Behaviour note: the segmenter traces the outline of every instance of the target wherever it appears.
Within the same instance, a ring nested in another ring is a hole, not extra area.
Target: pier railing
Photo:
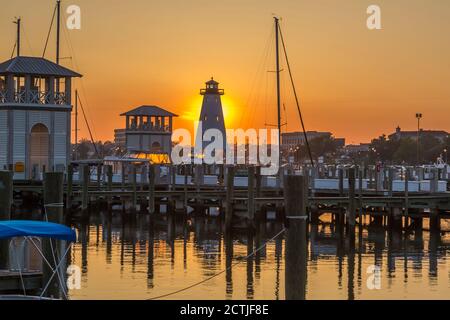
[[[54,92],[52,100],[52,95],[49,91],[28,90],[30,91],[22,90],[15,92],[12,96],[12,102],[8,96],[8,90],[0,90],[0,103],[4,104],[9,102],[13,103],[26,104],[24,103],[32,104],[36,104],[43,105],[48,104],[63,105],[67,105],[67,98],[65,92]]]

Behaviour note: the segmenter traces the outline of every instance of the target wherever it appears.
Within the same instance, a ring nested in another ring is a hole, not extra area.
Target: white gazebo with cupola
[[[151,154],[165,154],[170,155],[172,148],[172,143],[171,138],[173,127],[173,118],[178,116],[177,115],[156,106],[143,105],[120,115],[126,118],[126,126],[125,130],[126,140],[126,148],[129,153],[134,153],[141,152]]]
[[[64,171],[70,159],[71,141],[71,116],[72,106],[71,102],[72,78],[82,76],[62,66],[43,58],[18,56],[0,64],[0,169],[14,169],[14,179],[40,179],[44,170]]]

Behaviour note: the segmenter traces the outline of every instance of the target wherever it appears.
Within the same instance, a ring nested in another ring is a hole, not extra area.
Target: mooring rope
[[[56,270],[52,268],[53,272],[53,276],[50,279],[46,287],[47,288],[56,272],[59,284],[66,300],[68,300],[68,297],[66,291],[64,287],[63,276],[60,272],[60,268],[58,267],[62,262],[63,259],[61,259],[60,263],[57,262],[57,258],[55,254],[55,250],[53,246],[53,240],[49,238],[51,253],[52,251],[53,262],[56,267],[57,265]],[[64,207],[64,203],[52,203],[44,205],[44,213],[46,222],[49,222],[46,208],[49,207]],[[46,288],[43,292],[42,291],[41,298],[44,293],[45,293]],[[68,250],[70,249],[71,245],[68,245]]]
[[[14,259],[16,262],[20,279],[22,287],[22,290],[25,297],[26,295],[26,288],[21,270],[21,268],[18,257],[17,256],[16,250],[13,250]],[[12,247],[13,243],[13,241],[10,241],[9,244],[9,251]],[[24,251],[24,247],[23,247],[23,251]],[[23,243],[22,245],[23,246]]]
[[[265,242],[265,243],[248,255],[243,259],[233,264],[229,267],[207,278],[189,286],[170,293],[154,297],[147,299],[148,300],[156,300],[160,299],[180,293],[188,290],[204,283],[212,279],[217,277],[222,274],[230,270],[234,267],[240,264],[245,260],[253,256],[261,250],[270,242],[276,239],[277,238],[286,231],[286,228],[283,228],[282,230],[273,237]]]

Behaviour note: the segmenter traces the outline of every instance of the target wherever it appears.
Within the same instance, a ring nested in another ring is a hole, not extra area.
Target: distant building
[[[369,152],[370,148],[370,144],[368,143],[362,143],[358,145],[348,145],[344,147],[344,149],[345,153],[349,155],[354,154],[360,153]]]
[[[339,148],[343,148],[345,147],[346,139],[344,138],[335,138],[334,140],[336,144],[337,147]]]
[[[173,118],[178,116],[157,106],[148,106],[144,105],[122,114],[126,119],[125,138],[125,143],[128,153],[137,155],[141,158],[152,158],[152,155],[170,155],[172,148],[172,143],[171,139],[173,127]],[[119,131],[117,138],[122,139],[123,133]]]
[[[303,132],[290,132],[286,133],[282,133],[281,137],[282,143],[281,150],[287,150],[300,146],[305,145],[305,137]],[[306,134],[308,141],[312,141],[314,139],[323,137],[331,139],[333,133],[329,132],[307,131]],[[345,144],[345,138],[335,138],[334,140],[338,143],[338,147],[343,147]]]
[[[9,168],[14,169],[14,179],[41,179],[41,172],[53,170],[62,171],[67,167],[70,160],[71,144],[71,119],[72,103],[71,94],[72,90],[71,81],[73,77],[82,77],[77,73],[43,58],[18,56],[0,64],[0,169]]]
[[[391,134],[388,136],[389,140],[397,140],[409,138],[415,141],[417,140],[418,132],[416,131],[402,131],[400,127],[396,127],[396,132]],[[449,133],[445,131],[439,130],[422,130],[421,128],[420,133],[420,137],[429,136],[433,137],[437,139],[442,142],[443,141],[449,136]]]
[[[116,145],[125,148],[126,146],[126,129],[115,129],[114,132],[114,141]]]
[[[301,145],[305,145],[305,136],[303,132],[290,132],[286,133],[282,133],[282,138],[281,136],[282,144],[282,148],[296,147],[297,146]],[[313,139],[321,137],[331,138],[333,133],[327,132],[307,131],[306,134],[308,141],[310,141]]]

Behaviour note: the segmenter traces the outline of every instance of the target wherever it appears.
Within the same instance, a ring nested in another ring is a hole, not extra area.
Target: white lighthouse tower
[[[203,138],[205,132],[210,129],[215,129],[219,130],[222,134],[223,140],[223,150],[225,150],[226,142],[226,133],[224,117],[222,108],[221,97],[224,93],[224,89],[219,89],[219,83],[212,78],[206,84],[206,89],[201,89],[200,94],[204,96],[202,106],[199,122],[201,123],[201,130],[202,131],[198,130],[198,134],[201,132]],[[203,142],[202,151],[207,145],[211,142]]]

